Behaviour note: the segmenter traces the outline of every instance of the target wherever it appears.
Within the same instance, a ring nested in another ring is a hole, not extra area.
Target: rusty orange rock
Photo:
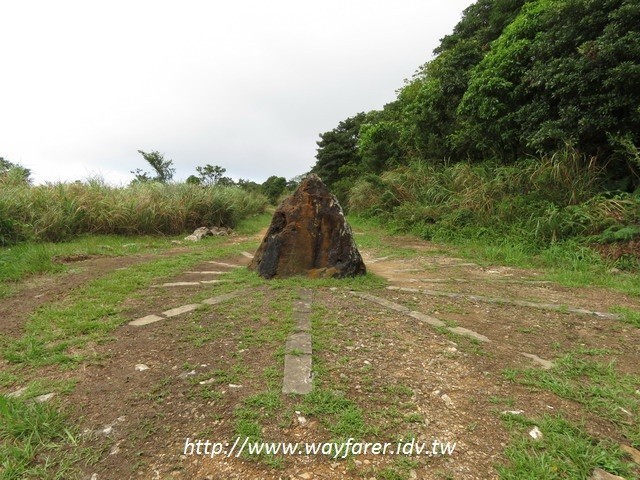
[[[325,185],[317,175],[311,173],[300,185],[293,195],[285,199],[275,212],[268,230],[249,267],[265,278],[280,278],[298,275],[304,275],[315,278],[339,278],[366,274],[366,268],[354,240],[351,228],[346,221],[341,207],[336,197],[330,193]]]

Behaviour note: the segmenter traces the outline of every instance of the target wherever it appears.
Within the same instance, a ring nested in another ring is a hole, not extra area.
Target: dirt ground
[[[84,469],[86,479],[288,479],[392,478],[386,472],[403,464],[410,478],[497,479],[496,466],[505,463],[504,450],[511,437],[501,418],[501,411],[520,411],[532,418],[560,412],[575,422],[583,422],[591,435],[624,443],[615,425],[590,415],[570,401],[508,381],[502,373],[507,369],[544,367],[523,353],[551,362],[575,348],[609,349],[619,371],[636,374],[640,360],[640,330],[617,320],[510,304],[486,302],[466,295],[554,304],[605,312],[618,305],[640,310],[640,300],[607,290],[564,287],[540,280],[539,272],[500,266],[483,266],[443,253],[442,248],[411,238],[395,237],[383,239],[390,245],[417,251],[409,258],[361,250],[369,271],[387,280],[387,286],[367,292],[376,297],[486,336],[490,342],[479,342],[443,331],[398,311],[352,294],[347,287],[314,287],[312,299],[314,366],[321,367],[315,387],[343,397],[364,410],[370,441],[396,443],[410,434],[430,445],[434,439],[456,443],[454,454],[405,459],[401,454],[358,455],[346,460],[303,454],[282,457],[278,462],[232,455],[185,455],[185,441],[199,439],[232,444],[238,428],[238,408],[259,393],[281,386],[284,339],[277,320],[287,316],[298,292],[262,286],[243,289],[238,298],[142,326],[121,325],[106,343],[88,345],[91,360],[70,371],[46,366],[28,374],[55,379],[69,378],[77,381],[74,391],[58,400],[72,412],[86,434],[86,443],[100,450],[100,461]],[[29,313],[72,292],[78,286],[120,268],[151,260],[148,256],[78,259],[69,273],[29,280],[1,304],[2,334],[18,337]],[[280,395],[280,405],[272,410],[261,404],[262,439],[275,442],[328,442],[336,437],[321,414],[304,413],[305,399],[294,395]],[[132,320],[201,301],[193,299],[219,295],[220,283],[152,288],[125,301],[125,313]],[[240,252],[235,257],[217,258],[189,270],[231,272],[234,266],[244,267],[250,260]],[[211,276],[186,272],[170,281],[197,281]],[[424,292],[462,293],[458,299],[433,295]]]

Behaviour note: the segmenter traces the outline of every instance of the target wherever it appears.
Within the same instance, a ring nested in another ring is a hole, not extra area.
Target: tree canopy
[[[569,146],[587,157],[595,158],[615,183],[630,191],[640,185],[640,167],[637,160],[640,131],[640,5],[636,0],[479,0],[464,11],[463,16],[450,35],[445,36],[435,50],[436,57],[420,67],[398,92],[396,100],[379,111],[358,114],[339,123],[335,129],[320,135],[316,165],[311,169],[332,186],[351,185],[354,178],[367,173],[378,173],[416,160],[428,163],[489,160],[507,164],[524,157],[550,155]]]

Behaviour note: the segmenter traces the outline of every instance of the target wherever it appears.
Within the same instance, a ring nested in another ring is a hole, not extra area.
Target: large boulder
[[[366,268],[354,241],[352,231],[346,220],[336,197],[330,193],[325,185],[317,175],[311,173],[299,186],[293,195],[285,199],[275,212],[268,230],[249,267],[265,278],[280,278],[298,275],[306,275],[312,277],[330,277],[339,278],[366,274]]]

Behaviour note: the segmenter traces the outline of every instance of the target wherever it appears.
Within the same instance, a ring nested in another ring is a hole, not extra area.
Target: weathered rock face
[[[335,196],[331,194],[318,176],[311,174],[300,185],[293,195],[284,200],[274,214],[269,228],[249,267],[265,278],[305,275],[313,277],[330,277],[339,278],[366,274],[366,268],[354,241],[351,229]]]

